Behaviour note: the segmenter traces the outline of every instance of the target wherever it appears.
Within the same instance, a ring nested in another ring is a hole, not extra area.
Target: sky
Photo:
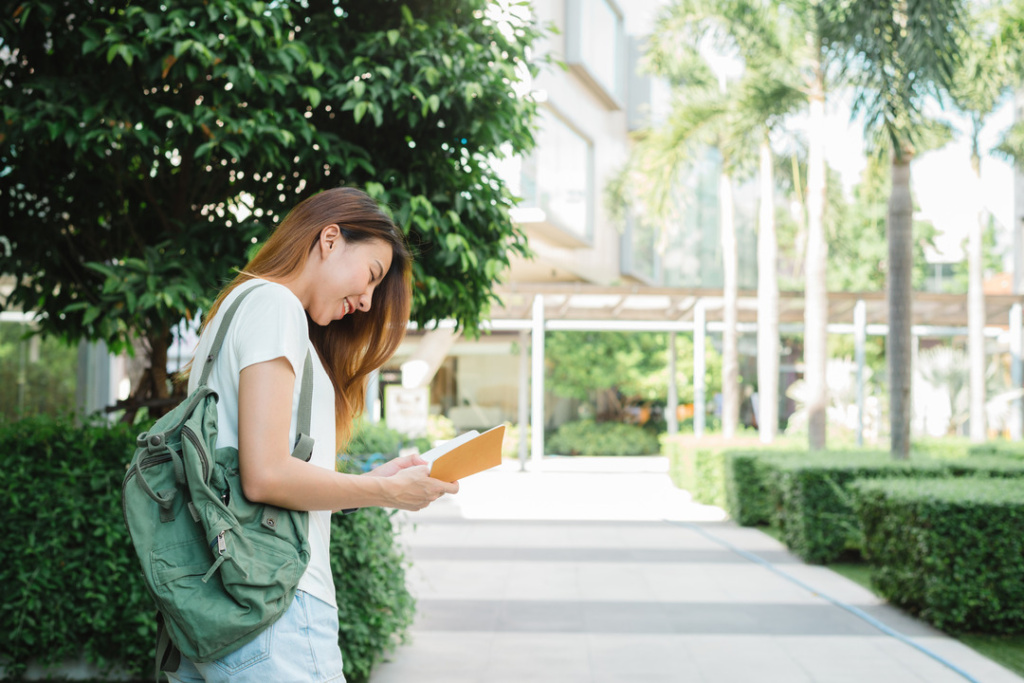
[[[918,218],[931,221],[939,231],[934,258],[939,261],[956,261],[965,258],[962,245],[976,212],[964,194],[974,181],[970,163],[970,142],[962,132],[943,148],[922,155],[911,164],[912,191],[919,208]],[[1012,166],[1004,160],[987,153],[998,141],[1002,134],[1012,123],[1012,101],[1008,101],[991,115],[982,133],[981,144],[984,154],[981,166],[983,203],[996,219],[1000,243],[1005,246],[1007,259],[1004,263],[1008,269],[1012,263],[1010,226],[1014,225],[1014,176]],[[849,190],[858,182],[866,164],[861,122],[850,122],[849,101],[833,101],[828,108],[826,157],[829,165],[841,174],[845,188]],[[626,32],[634,35],[646,35],[653,29],[655,17],[666,0],[631,0],[629,10],[626,14]],[[947,111],[936,114],[951,121],[961,131],[969,131],[968,123]]]
[[[970,142],[965,132],[961,132],[943,148],[922,155],[911,164],[912,191],[919,208],[918,218],[931,221],[940,233],[936,241],[937,260],[959,260],[964,258],[962,244],[967,235],[967,228],[975,219],[975,211],[965,193],[975,180],[970,165]],[[1012,123],[1012,102],[1008,101],[990,116],[982,133],[982,194],[984,206],[995,217],[1001,241],[1009,249],[1011,238],[1008,228],[1014,224],[1013,171],[1009,162],[986,152],[996,145],[1002,134]],[[841,174],[847,191],[857,183],[866,165],[861,123],[850,121],[848,105],[836,102],[828,111],[827,157],[829,164]],[[947,111],[940,114],[951,120],[959,131],[969,131],[969,122]]]

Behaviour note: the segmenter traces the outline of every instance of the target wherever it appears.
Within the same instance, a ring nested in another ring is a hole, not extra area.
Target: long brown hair
[[[356,243],[378,238],[392,247],[392,263],[381,283],[375,287],[370,311],[345,316],[322,327],[309,320],[309,336],[333,384],[335,396],[337,447],[342,448],[350,438],[353,420],[363,411],[368,374],[380,367],[395,353],[405,334],[410,312],[412,259],[402,233],[374,200],[361,190],[343,187],[321,192],[304,200],[290,211],[258,253],[220,293],[204,320],[202,330],[213,319],[223,301],[237,285],[255,278],[286,280],[301,271],[325,227],[337,224],[345,241]]]

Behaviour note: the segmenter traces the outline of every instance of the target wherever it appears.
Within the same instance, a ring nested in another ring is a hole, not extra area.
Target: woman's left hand
[[[408,467],[424,465],[428,464],[418,453],[412,455],[400,456],[380,465],[372,470],[366,473],[365,476],[389,477]]]

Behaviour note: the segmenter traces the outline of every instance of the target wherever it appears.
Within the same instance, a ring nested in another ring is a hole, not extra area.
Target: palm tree
[[[917,150],[916,134],[925,124],[920,108],[927,97],[941,97],[941,90],[951,82],[959,54],[957,38],[963,34],[963,0],[859,0],[855,2],[828,2],[826,8],[827,34],[836,46],[850,51],[850,75],[858,93],[853,112],[863,116],[870,136],[887,138],[891,152],[892,178],[888,220],[888,273],[889,329],[886,352],[889,372],[891,452],[897,460],[910,457],[910,390],[912,373],[911,348],[912,207],[910,189],[910,164]]]
[[[672,201],[677,176],[702,148],[714,147],[721,157],[718,198],[723,259],[724,332],[723,337],[723,435],[732,436],[738,423],[739,397],[737,323],[738,295],[737,251],[732,194],[735,174],[747,172],[752,162],[750,150],[758,149],[761,173],[761,205],[758,244],[759,269],[758,370],[761,401],[760,427],[762,440],[771,441],[776,428],[779,366],[777,256],[775,237],[770,131],[800,102],[799,90],[788,84],[793,81],[792,59],[778,59],[789,48],[771,4],[739,0],[723,3],[683,0],[673,3],[661,17],[648,54],[653,71],[670,79],[676,87],[676,105],[668,122],[639,142],[624,175],[634,178],[628,185],[639,190],[633,199],[649,221],[663,225],[670,222],[677,208]],[[743,65],[742,75],[731,79],[714,69],[706,57],[711,44]]]
[[[967,31],[961,38],[963,59],[954,75],[951,92],[955,105],[970,118],[971,164],[977,182],[970,192],[977,218],[970,228],[968,245],[968,353],[970,361],[970,410],[969,433],[972,441],[979,442],[986,440],[986,360],[984,335],[985,303],[983,288],[982,238],[987,218],[981,194],[981,165],[980,134],[988,116],[1007,91],[1010,84],[1010,59],[1009,50],[999,34],[1002,4],[990,7],[975,4],[967,22]]]

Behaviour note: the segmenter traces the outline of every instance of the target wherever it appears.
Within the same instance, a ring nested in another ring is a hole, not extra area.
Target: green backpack
[[[308,538],[308,514],[251,502],[242,494],[237,448],[217,448],[217,395],[206,383],[238,305],[257,285],[241,293],[226,312],[202,370],[199,386],[189,397],[137,438],[137,446],[123,483],[123,514],[148,587],[158,607],[157,678],[161,670],[176,671],[180,654],[195,662],[214,661],[253,640],[288,610],[310,557]],[[309,437],[312,396],[312,359],[307,351],[301,388],[298,427],[300,435],[291,456],[308,461],[314,441]]]

